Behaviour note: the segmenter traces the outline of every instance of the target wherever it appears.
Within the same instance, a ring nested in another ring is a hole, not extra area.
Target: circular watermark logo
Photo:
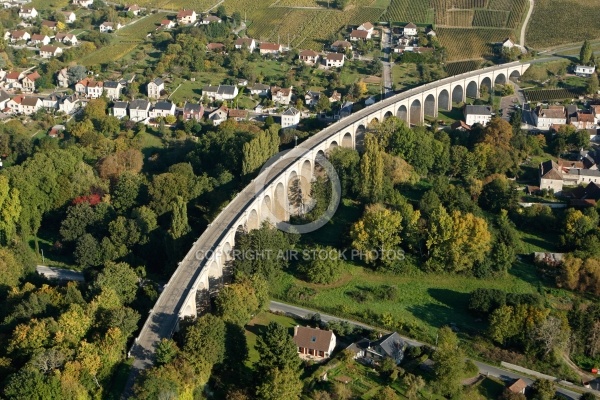
[[[255,192],[259,193],[265,187],[282,171],[286,170],[289,165],[297,165],[295,178],[283,182],[284,193],[277,193],[277,186],[270,198],[270,207],[261,207],[261,214],[279,229],[285,232],[302,234],[312,232],[324,226],[334,215],[339,205],[341,196],[341,184],[334,167],[321,152],[313,159],[309,159],[311,167],[307,172],[304,167],[306,160],[305,150],[297,148],[279,153],[267,161],[262,168],[258,176],[254,181]],[[315,199],[310,199],[313,179],[317,170],[319,174],[326,178],[331,186],[330,198],[327,206],[320,215],[312,217],[310,222],[294,224],[289,221],[290,215],[304,216],[316,206]]]

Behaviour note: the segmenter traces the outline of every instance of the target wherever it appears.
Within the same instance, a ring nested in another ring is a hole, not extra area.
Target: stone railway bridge
[[[292,183],[300,181],[303,194],[308,192],[318,158],[323,156],[331,149],[338,146],[350,148],[360,147],[367,128],[373,121],[382,121],[393,115],[412,124],[423,124],[425,115],[437,117],[438,109],[452,110],[452,103],[465,101],[467,97],[478,98],[481,86],[487,86],[489,90],[496,84],[506,83],[510,78],[519,78],[530,65],[517,62],[513,62],[470,72],[446,78],[397,94],[353,114],[331,125],[298,146],[289,154],[273,163],[231,201],[228,205],[207,228],[180,263],[159,297],[129,353],[135,359],[128,388],[139,372],[152,365],[156,345],[163,338],[170,338],[178,325],[178,321],[185,317],[196,317],[206,304],[209,294],[217,291],[223,280],[223,270],[235,242],[236,231],[257,229],[271,215],[284,222],[295,211],[288,198]],[[256,184],[257,180],[265,184]]]

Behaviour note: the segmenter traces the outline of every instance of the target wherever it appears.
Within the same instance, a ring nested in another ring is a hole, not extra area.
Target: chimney
[[[299,325],[296,325],[294,328],[294,336],[297,336],[297,332],[298,332]]]

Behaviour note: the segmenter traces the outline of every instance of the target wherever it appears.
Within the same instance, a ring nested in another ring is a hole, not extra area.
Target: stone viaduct
[[[336,146],[355,148],[360,146],[367,128],[375,120],[382,121],[393,115],[412,124],[423,124],[425,115],[437,116],[438,109],[450,110],[453,103],[464,101],[468,97],[477,98],[483,85],[490,89],[496,84],[505,83],[512,78],[519,78],[530,65],[518,62],[513,62],[449,77],[402,92],[361,110],[331,125],[296,147],[293,151],[264,170],[254,181],[238,194],[207,228],[186,255],[159,296],[129,354],[135,358],[132,376],[151,365],[156,344],[163,338],[171,337],[181,318],[196,317],[209,301],[209,297],[223,284],[223,268],[235,243],[235,235],[240,229],[249,230],[258,228],[262,222],[272,216],[279,220],[285,220],[296,211],[288,199],[290,185],[295,181],[299,181],[305,193],[309,193],[308,188],[314,172],[316,161]]]

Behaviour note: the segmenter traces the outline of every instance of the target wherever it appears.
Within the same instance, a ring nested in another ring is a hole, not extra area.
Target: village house
[[[217,126],[221,124],[223,122],[227,120],[228,116],[228,111],[227,107],[226,107],[222,105],[222,106],[215,110],[209,114],[208,119],[212,124],[213,126]]]
[[[105,32],[110,32],[121,29],[123,27],[122,26],[119,22],[115,23],[106,21],[102,23],[99,27],[100,32],[107,33]]]
[[[330,103],[335,103],[341,101],[341,94],[335,90],[334,90],[332,94],[329,98]]]
[[[592,112],[576,112],[574,116],[570,118],[570,124],[574,126],[578,130],[586,130],[591,129],[596,130],[598,127],[596,123],[596,118]]]
[[[357,30],[361,31],[365,31],[369,32],[370,35],[372,35],[374,31],[374,27],[372,23],[368,22],[366,22],[357,27]]]
[[[367,40],[371,38],[371,34],[367,31],[361,30],[352,30],[349,37],[350,41]]]
[[[0,90],[0,110],[4,110],[7,108],[7,104],[10,99],[10,95],[5,91],[4,90]]]
[[[282,88],[277,86],[273,86],[270,88],[271,100],[277,104],[285,105],[289,105],[291,101],[292,97],[292,87],[286,88]]]
[[[268,96],[270,88],[270,86],[259,83],[256,83],[256,84],[249,88],[251,95],[257,95],[260,97],[264,97]]]
[[[31,41],[33,45],[47,45],[50,43],[50,39],[47,35],[37,34],[33,34],[31,37]]]
[[[332,331],[309,327],[295,326],[293,340],[297,347],[298,354],[302,358],[314,360],[324,360],[330,357],[336,345],[336,336]]]
[[[197,15],[194,10],[189,10],[183,9],[185,10],[180,10],[177,15],[177,20],[178,24],[183,25],[187,25],[195,23],[197,19]]]
[[[341,50],[345,52],[347,50],[352,50],[353,46],[352,45],[349,41],[344,40],[340,40],[333,42],[330,49],[336,52]]]
[[[145,120],[149,117],[150,103],[149,101],[140,99],[130,101],[129,110],[130,119],[137,122]]]
[[[503,48],[511,49],[512,48],[516,45],[515,44],[510,38],[506,38],[501,44]]]
[[[21,89],[22,87],[20,80],[22,79],[22,73],[14,71],[10,72],[8,72],[5,77],[6,87],[8,89]]]
[[[66,129],[67,128],[63,125],[59,125],[54,125],[48,132],[48,136],[54,138],[61,136]]]
[[[69,24],[70,24],[76,21],[76,15],[74,12],[70,11],[62,11],[62,13],[65,17],[65,22]]]
[[[485,126],[491,120],[492,116],[492,109],[490,106],[478,105],[466,105],[464,111],[464,115],[466,124],[471,126],[477,123]]]
[[[85,7],[88,8],[92,6],[94,0],[73,0],[73,4],[81,7]]]
[[[516,380],[509,386],[506,388],[511,392],[517,394],[525,394],[526,388],[527,390],[528,385],[524,380],[520,378]]]
[[[343,67],[345,59],[345,55],[341,53],[328,53],[325,57],[325,66],[329,68],[334,67]]]
[[[232,100],[237,96],[239,92],[237,87],[232,85],[221,85],[215,86],[209,85],[203,87],[202,92],[202,96],[206,96],[210,99],[214,101]]]
[[[533,121],[538,130],[549,130],[552,125],[561,125],[566,123],[566,112],[564,106],[551,106],[546,109],[538,108],[536,113],[532,113]]]
[[[158,101],[151,109],[149,113],[149,118],[165,117],[169,115],[175,115],[176,108],[175,104],[168,101]]]
[[[234,48],[238,50],[243,49],[244,47],[248,49],[249,52],[253,52],[256,48],[256,42],[254,39],[250,38],[239,38],[235,40],[234,44]]]
[[[406,36],[417,36],[418,32],[417,27],[414,23],[410,22],[408,24],[403,27],[403,34]]]
[[[183,118],[185,120],[193,120],[200,121],[203,116],[204,112],[204,108],[202,104],[198,104],[186,102],[184,105],[182,112]]]
[[[21,83],[22,85],[23,91],[28,92],[34,92],[35,90],[35,82],[41,77],[37,71],[34,72],[24,77]]]
[[[59,87],[63,87],[65,88],[69,86],[69,83],[68,72],[67,68],[62,68],[57,74],[57,83]]]
[[[26,7],[22,7],[19,11],[19,17],[23,19],[33,19],[37,17],[38,13],[36,9],[32,7],[30,8]]]
[[[263,55],[268,54],[279,55],[282,51],[282,46],[279,44],[266,42],[262,42],[259,46],[260,54]]]
[[[282,129],[294,127],[297,127],[300,121],[301,112],[293,107],[291,107],[282,113],[281,118],[281,125]]]
[[[48,30],[56,31],[57,29],[57,23],[58,22],[54,21],[45,20],[41,22],[41,27],[44,27],[50,29]]]
[[[161,94],[164,90],[164,81],[160,78],[156,78],[147,84],[147,96],[152,99],[156,99],[160,98]]]
[[[17,95],[11,99],[7,102],[6,106],[11,114],[18,114],[22,113],[22,101],[24,97],[24,95]]]
[[[21,113],[26,115],[30,115],[34,113],[39,110],[42,106],[42,101],[37,97],[31,96],[19,95],[7,103],[8,107],[12,110],[12,106],[10,105],[11,101],[15,100],[15,103],[18,103],[18,107],[16,107],[17,113]]]
[[[223,43],[208,43],[207,46],[206,45],[208,51],[212,51],[217,53],[221,53],[224,52],[225,46]]]
[[[248,112],[245,110],[233,109],[229,109],[228,112],[228,119],[232,119],[236,121],[243,121],[247,120],[248,116]]]
[[[31,37],[31,36],[28,32],[21,30],[17,30],[15,31],[11,31],[10,34],[10,42],[12,43],[23,40],[25,41],[29,41]]]
[[[160,28],[165,29],[171,29],[175,27],[176,26],[174,22],[174,21],[167,19],[160,21]]]
[[[105,81],[103,85],[104,89],[104,93],[106,94],[106,97],[112,100],[117,99],[121,96],[121,92],[123,87],[120,82],[110,81]]]
[[[307,107],[311,107],[317,104],[318,101],[321,96],[321,92],[311,91],[307,91],[304,97],[304,102]]]
[[[578,76],[583,77],[590,77],[593,73],[594,75],[596,67],[592,66],[576,65],[574,69],[574,73]]]
[[[589,165],[585,161],[581,162],[560,161],[557,163],[551,160],[540,163],[539,173],[540,179],[540,189],[552,190],[556,194],[561,194],[564,186],[575,186],[593,183],[600,184],[600,171],[596,168],[585,168]]]
[[[340,108],[337,113],[337,117],[339,118],[343,118],[348,116],[352,114],[353,109],[353,105],[354,103],[350,101],[345,101],[340,107]]]
[[[63,97],[59,100],[59,104],[58,109],[66,114],[71,114],[77,109],[83,107],[88,103],[82,103],[82,102],[78,94],[71,94],[73,95]]]
[[[471,127],[461,120],[455,122],[450,126],[452,130],[455,130],[463,132],[470,131],[471,129]]]
[[[319,58],[319,54],[316,52],[312,50],[304,50],[299,53],[299,59],[305,63],[309,64],[313,64],[317,63]]]
[[[40,47],[40,52],[39,50],[40,57],[45,58],[50,58],[58,56],[62,54],[64,50],[60,47],[48,45],[45,45]]]
[[[57,110],[59,105],[60,95],[57,93],[52,93],[41,99],[43,100],[42,101],[42,107],[49,111],[52,110]]]
[[[75,91],[88,97],[93,98],[97,98],[102,96],[103,90],[103,82],[96,81],[92,78],[84,78],[84,79],[76,83],[75,87]]]
[[[121,119],[127,116],[128,106],[128,102],[124,101],[115,101],[112,110],[113,108],[113,113],[112,113],[114,117]]]
[[[211,23],[221,23],[222,21],[220,18],[214,15],[209,14],[204,16],[203,16],[200,22],[201,25],[207,25]]]
[[[66,33],[57,33],[54,38],[56,42],[63,43],[72,45],[76,45],[78,42],[77,38],[74,34]]]
[[[401,363],[404,357],[404,353],[407,345],[400,335],[396,332],[394,332],[383,336],[376,341],[372,341],[367,339],[363,339],[351,345],[346,349],[353,353],[355,359],[361,360],[370,364],[380,363],[387,358],[391,359],[397,364]]]
[[[133,4],[133,5],[128,6],[124,9],[128,12],[131,12],[133,15],[138,16],[141,10],[141,9],[137,4]]]

